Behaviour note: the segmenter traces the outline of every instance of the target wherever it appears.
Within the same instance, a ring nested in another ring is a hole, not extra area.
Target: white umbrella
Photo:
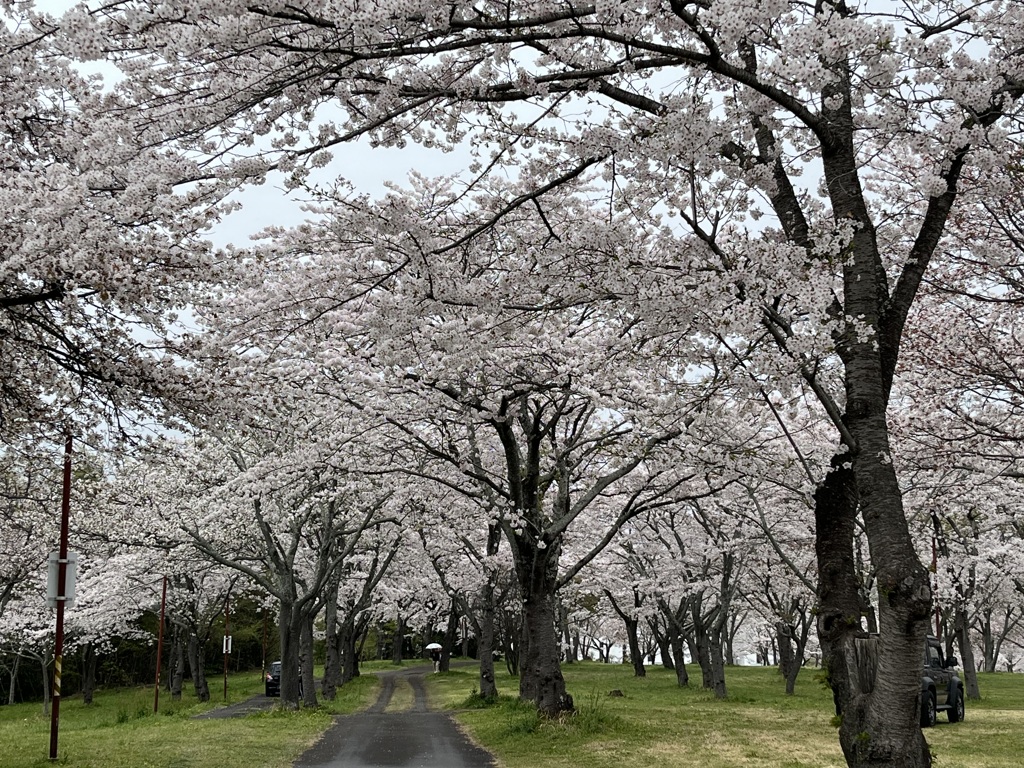
[[[442,650],[442,645],[435,643],[431,643],[424,646],[428,650]]]

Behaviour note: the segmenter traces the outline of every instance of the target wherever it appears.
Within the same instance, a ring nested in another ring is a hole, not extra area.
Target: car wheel
[[[921,728],[928,728],[933,727],[936,723],[937,715],[935,694],[930,691],[926,691],[922,696],[921,719]]]
[[[955,699],[952,707],[947,711],[949,723],[954,723],[963,721],[965,717],[965,700],[963,690],[958,688],[955,695]]]

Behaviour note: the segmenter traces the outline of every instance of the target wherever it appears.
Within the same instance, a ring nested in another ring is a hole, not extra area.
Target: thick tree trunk
[[[174,633],[174,639],[171,656],[173,663],[173,669],[170,675],[170,692],[173,701],[181,701],[184,683],[185,653],[184,643],[182,641],[183,629],[179,626],[175,626]]]
[[[639,638],[639,623],[636,617],[622,608],[610,591],[605,590],[605,594],[615,612],[623,622],[626,631],[628,654],[624,652],[622,663],[632,663],[635,677],[646,677],[646,670],[644,664],[644,655],[640,647]],[[634,608],[639,601],[634,597]]]
[[[702,687],[710,690],[713,686],[713,679],[707,634],[703,627],[699,626],[694,626],[694,643],[696,647],[695,659],[701,670],[702,676]]]
[[[554,717],[563,711],[573,711],[573,699],[567,692],[559,661],[558,638],[555,631],[556,613],[554,594],[541,592],[536,594],[528,594],[524,606],[524,623],[529,641],[520,662],[520,698],[534,702],[542,713]]]
[[[300,691],[300,654],[302,622],[293,602],[282,600],[279,606],[279,625],[281,672],[280,689],[281,707],[293,710],[299,709]]]
[[[557,600],[555,592],[558,555],[557,546],[539,547],[524,535],[517,538],[516,569],[523,601],[523,630],[524,646],[520,658],[520,699],[534,702],[542,714],[554,716],[574,708],[572,698],[567,692],[560,666],[559,639],[557,631]]]
[[[669,640],[671,645],[677,682],[678,687],[689,687],[689,676],[685,661],[682,635],[670,629],[670,636]]]
[[[670,640],[667,632],[662,631],[658,621],[651,619],[648,623],[657,646],[657,651],[660,656],[662,665],[664,669],[671,670],[675,670],[674,658]]]
[[[479,690],[480,696],[486,699],[496,698],[498,694],[495,681],[494,660],[495,614],[493,576],[489,576],[481,595],[481,604],[478,621],[476,625],[477,635],[477,649],[479,664]]]
[[[982,640],[982,654],[984,669],[985,673],[991,673],[996,671],[997,657],[995,651],[995,643],[994,634],[992,628],[992,613],[991,609],[986,609],[981,616],[980,625],[980,632]]]
[[[337,687],[341,678],[340,665],[340,657],[337,613],[338,581],[334,580],[327,587],[328,595],[325,608],[325,660],[324,673],[321,684],[321,691],[325,700],[331,701],[335,700]]]
[[[459,619],[455,604],[453,603],[449,615],[444,636],[444,640],[438,670],[440,672],[450,672],[451,650],[454,645],[458,627]]]
[[[842,255],[842,314],[847,325],[837,339],[837,349],[844,366],[845,412],[842,417],[848,452],[834,457],[832,470],[816,494],[816,532],[820,580],[819,632],[841,721],[839,732],[841,746],[850,768],[925,768],[931,765],[930,751],[919,726],[920,666],[931,602],[928,574],[918,559],[910,534],[893,464],[886,415],[904,322],[916,288],[913,263],[898,297],[891,295],[873,224],[859,181],[860,162],[854,140],[850,67],[844,62],[833,67],[834,80],[823,88],[821,117],[828,136],[822,142],[822,167],[835,222],[849,226],[851,238]],[[846,593],[856,574],[852,552],[854,517],[860,511],[879,594],[877,676],[869,692],[857,675],[855,638],[860,628],[861,600]],[[926,267],[930,250],[919,254]]]
[[[743,621],[735,616],[730,612],[727,630],[724,634],[724,642],[725,664],[729,666],[735,666],[734,640],[742,625]]]
[[[188,660],[195,694],[199,702],[208,702],[210,698],[210,689],[205,673],[205,637],[200,639],[195,632],[190,632],[188,644]]]
[[[299,656],[303,706],[312,708],[318,706],[314,673],[314,646],[313,627],[314,617],[303,613],[299,619]]]
[[[964,672],[965,693],[970,700],[980,700],[981,696],[979,687],[973,650],[970,639],[969,626],[966,611],[963,606],[958,606],[954,618],[954,633],[960,653],[961,668]]]
[[[96,685],[97,656],[93,642],[85,645],[83,656],[83,669],[82,686],[83,700],[84,704],[89,705],[93,703]]]
[[[710,650],[712,677],[712,689],[717,699],[727,699],[727,691],[725,675],[723,634],[720,628],[715,628],[711,634]]]
[[[785,681],[786,695],[793,695],[795,691],[795,684],[800,668],[800,660],[797,655],[795,639],[796,628],[784,621],[779,621],[776,625],[776,631],[777,641],[780,653],[780,660],[779,669]]]
[[[716,627],[718,620],[708,622],[702,611],[702,598],[698,595],[691,599],[691,613],[693,624],[693,631],[697,660],[702,672],[702,688],[714,691],[716,698],[725,698],[727,694],[724,672],[721,629]]]
[[[339,686],[344,685],[360,675],[359,666],[359,651],[358,644],[360,631],[356,628],[353,616],[349,616],[341,623],[338,634],[337,643],[339,652],[340,670]]]
[[[930,752],[919,727],[920,681],[920,661],[930,612],[931,596],[928,574],[919,561],[911,538],[892,461],[885,416],[887,399],[874,340],[857,340],[846,356],[847,382],[847,425],[858,446],[852,462],[860,508],[868,540],[872,563],[877,571],[880,634],[877,681],[870,695],[857,690],[848,708],[843,708],[840,741],[850,766],[898,766],[902,768],[921,768],[931,765]],[[868,327],[877,327],[877,296],[858,298],[860,293],[879,290],[874,280],[864,279],[863,270],[874,269],[874,260],[869,258],[870,268],[856,254],[846,269],[847,315],[864,318]],[[854,237],[853,252],[866,249],[859,232]]]
[[[646,677],[646,671],[644,661],[644,655],[640,648],[639,639],[639,624],[636,619],[631,617],[624,620],[627,634],[630,658],[632,663],[635,677]]]
[[[858,638],[867,637],[860,624],[862,609],[854,563],[853,545],[857,505],[857,492],[848,456],[840,455],[833,460],[833,468],[816,493],[817,556],[819,575],[819,599],[818,630],[827,678],[832,689],[837,713],[841,717],[840,742],[849,766],[859,768],[863,766],[930,766],[928,751],[919,727],[920,660],[924,643],[924,623],[919,623],[920,642],[878,642],[878,669],[869,681],[862,672],[857,646]],[[896,619],[888,617],[892,607],[882,610],[883,626]],[[891,669],[895,659],[906,666],[904,670]],[[886,606],[896,595],[883,596],[881,602]],[[906,680],[912,678],[909,692]]]
[[[404,636],[406,629],[406,625],[404,617],[399,614],[396,618],[396,626],[392,641],[392,663],[396,665],[401,665],[403,658],[403,652]]]

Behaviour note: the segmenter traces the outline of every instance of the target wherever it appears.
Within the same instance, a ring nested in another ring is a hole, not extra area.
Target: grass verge
[[[657,668],[649,668],[647,678],[633,678],[630,667],[586,663],[566,666],[563,671],[578,712],[558,721],[545,720],[516,700],[517,681],[502,673],[498,679],[499,690],[505,695],[488,707],[475,696],[476,669],[464,668],[427,678],[432,702],[456,710],[456,717],[477,742],[494,752],[504,768],[621,768],[625,764],[656,768],[732,768],[738,766],[768,768],[843,768],[844,764],[832,718],[831,694],[816,679],[818,670],[803,670],[794,696],[785,697],[782,679],[774,669],[735,667],[726,671],[730,697],[722,702],[699,688],[679,689],[673,673]],[[1016,768],[1021,765],[1020,735],[1024,730],[1024,675],[981,675],[982,702],[968,702],[967,721],[952,726],[941,713],[939,726],[925,733],[942,768]],[[620,690],[624,696],[608,696],[611,690]]]
[[[161,690],[159,714],[153,714],[153,687],[97,691],[93,705],[85,706],[80,695],[64,699],[61,704],[57,764],[85,768],[279,768],[289,765],[329,727],[335,715],[356,711],[372,700],[378,684],[373,676],[360,677],[340,690],[334,702],[325,702],[317,709],[288,712],[277,709],[232,719],[192,719],[195,714],[262,694],[260,673],[229,676],[228,701],[224,702],[222,689],[214,690],[212,702],[200,703],[188,692],[179,703]],[[50,721],[38,703],[0,707],[0,763],[6,768],[42,768],[54,765],[48,760]]]
[[[546,720],[516,698],[518,681],[501,672],[497,682],[504,695],[489,703],[474,695],[478,677],[475,666],[455,667],[450,673],[426,676],[432,706],[448,707],[476,741],[494,752],[503,768],[621,768],[625,764],[654,768],[725,768],[757,766],[763,768],[840,768],[844,765],[831,719],[831,695],[815,680],[816,670],[803,671],[794,697],[784,696],[782,680],[772,668],[729,668],[729,699],[720,702],[698,688],[678,689],[673,673],[652,668],[645,679],[634,678],[628,666],[593,664],[567,665],[564,672],[578,711],[557,721]],[[331,724],[334,715],[356,711],[374,700],[378,679],[368,672],[340,690],[337,699],[317,709],[294,712],[275,710],[233,719],[194,720],[193,715],[224,704],[220,689],[206,705],[187,694],[180,703],[161,693],[160,714],[152,714],[152,687],[98,692],[95,703],[86,707],[78,696],[62,702],[59,764],[86,768],[285,768]],[[945,716],[926,734],[941,768],[1017,768],[1020,764],[1020,734],[1024,732],[1024,675],[980,675],[983,701],[968,702],[967,721],[948,725]],[[48,765],[49,721],[38,704],[0,706],[0,763],[6,768],[42,768]],[[228,702],[241,701],[263,691],[258,674],[231,677]],[[608,696],[613,689],[623,696]]]

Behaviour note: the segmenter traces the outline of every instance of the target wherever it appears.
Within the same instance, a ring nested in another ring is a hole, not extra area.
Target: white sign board
[[[50,552],[48,559],[47,604],[49,608],[56,608],[58,602],[59,552]],[[78,553],[69,552],[67,558],[67,564],[65,580],[65,593],[63,597],[65,608],[73,607],[75,600],[75,588]]]

